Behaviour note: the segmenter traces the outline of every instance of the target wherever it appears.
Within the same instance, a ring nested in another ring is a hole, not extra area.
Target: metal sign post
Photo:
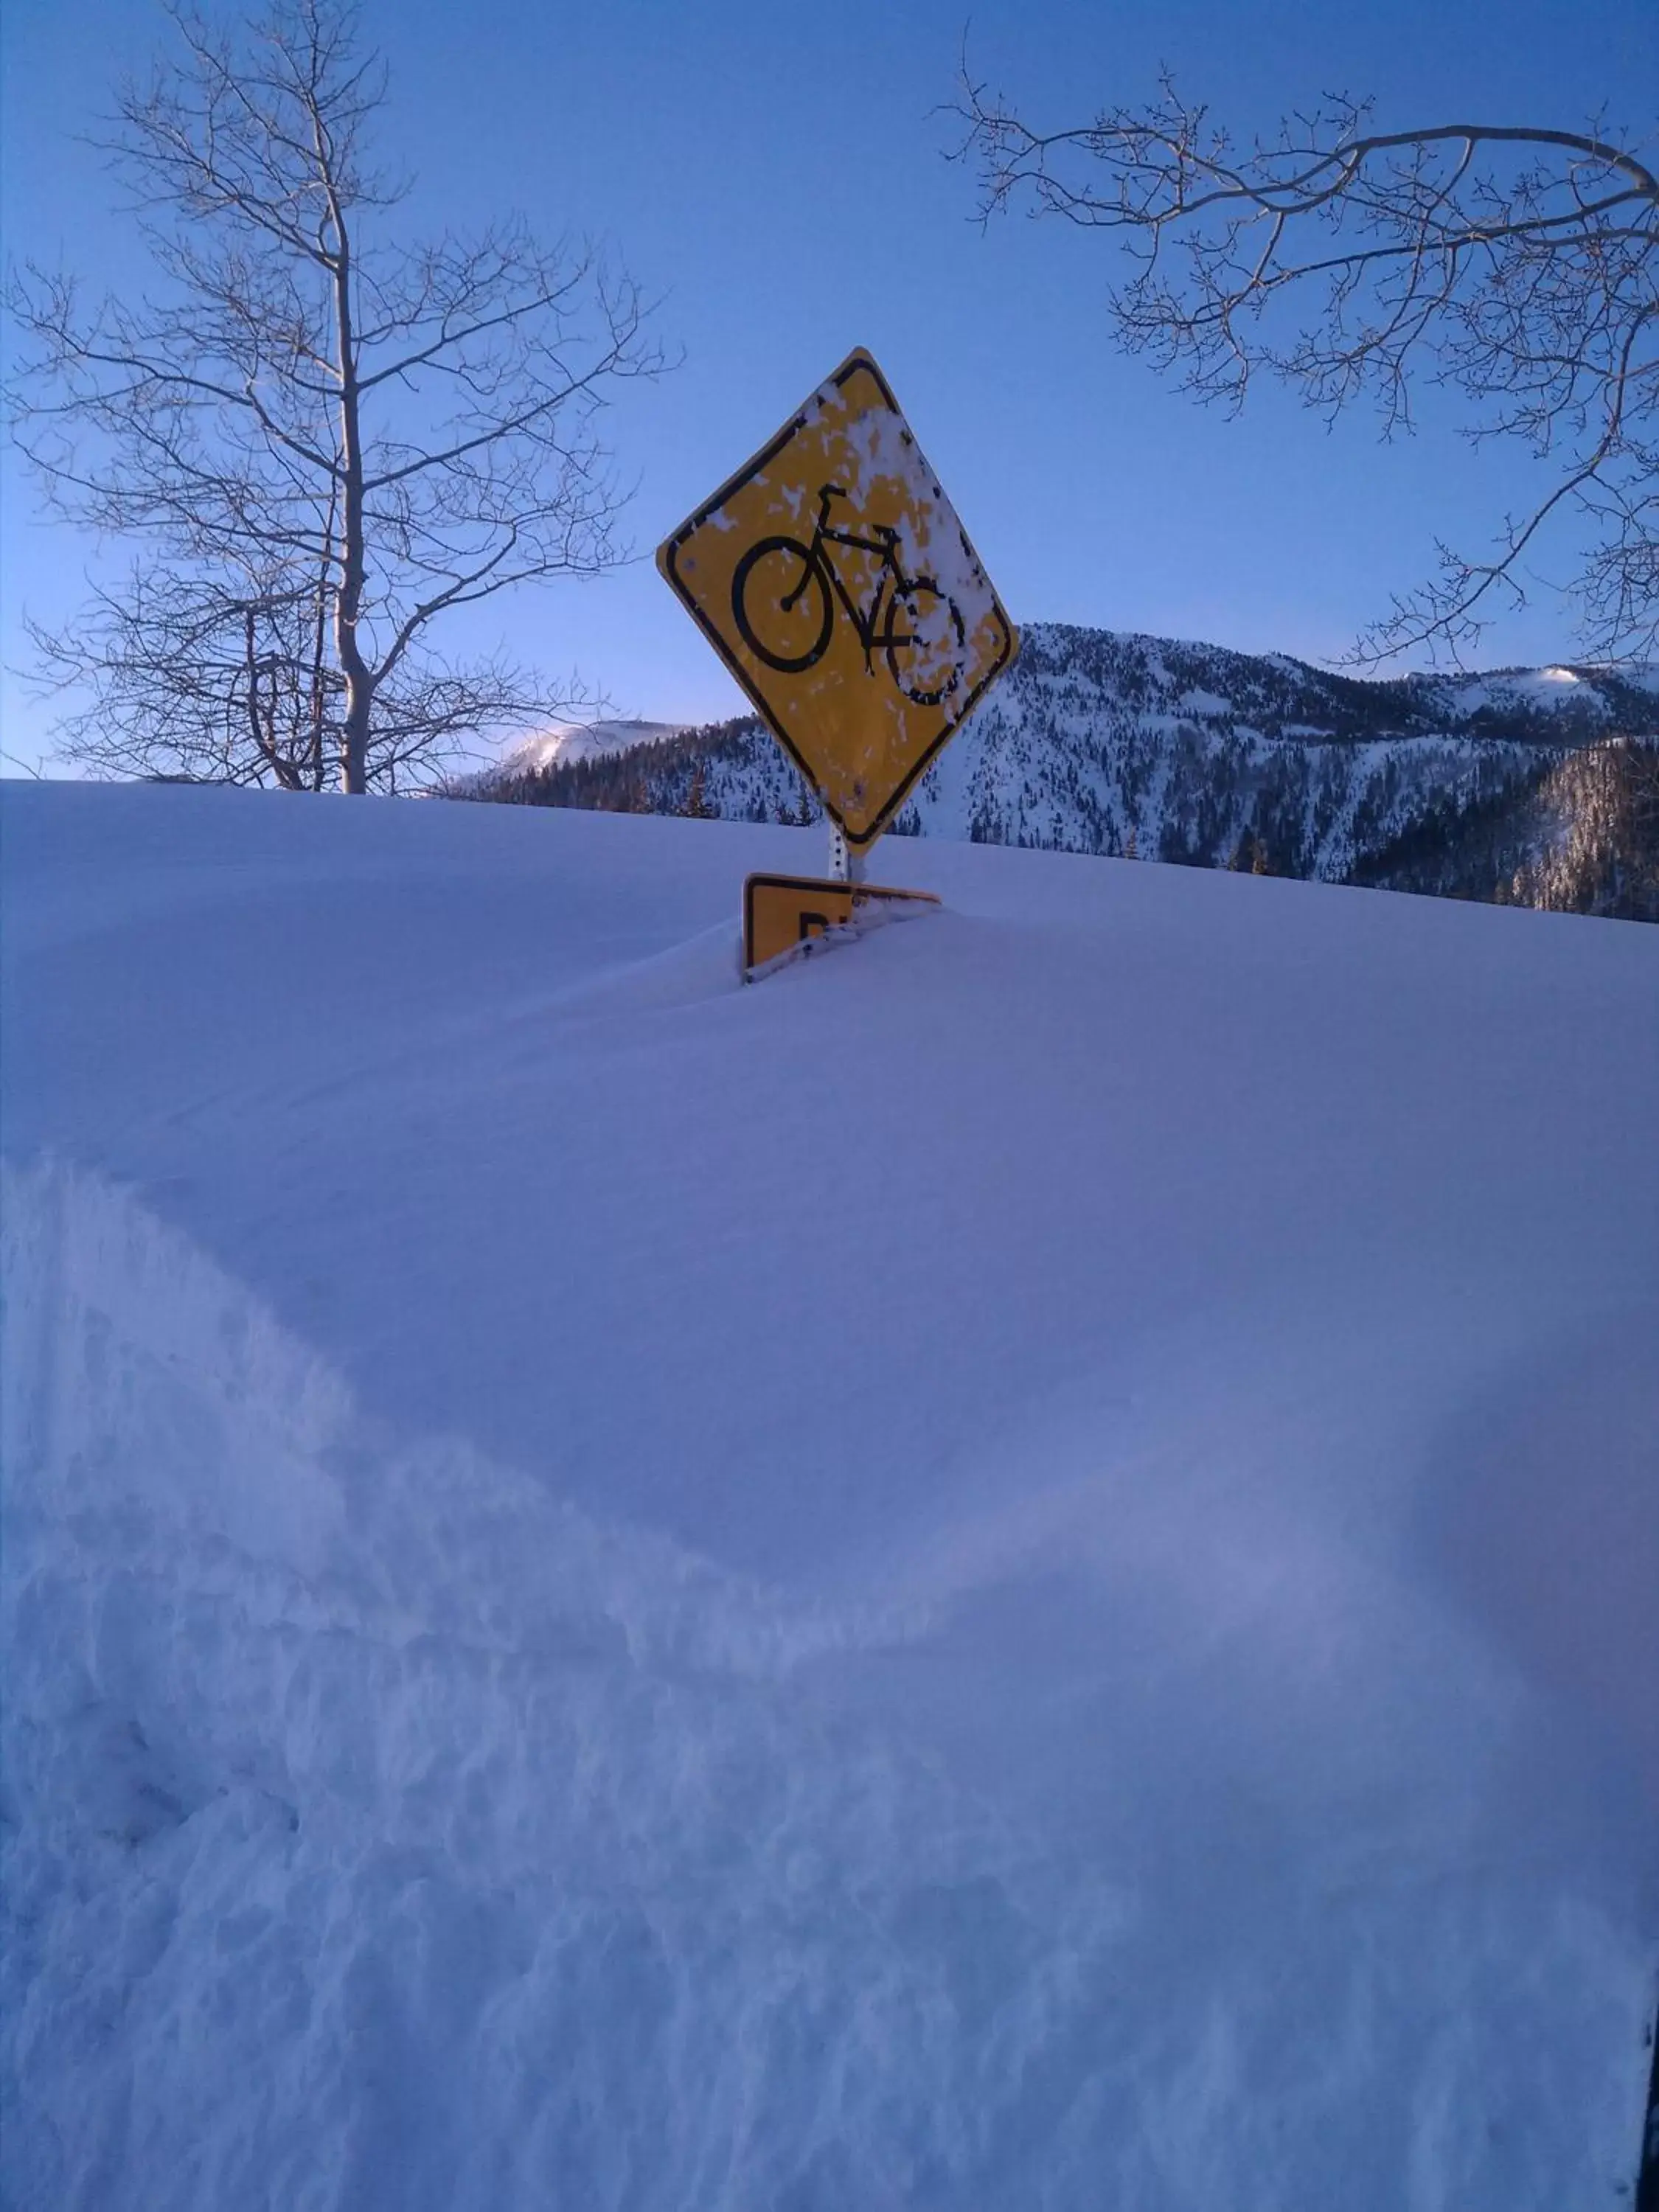
[[[832,819],[829,824],[829,876],[831,880],[853,884],[863,884],[866,877],[867,849],[856,849],[850,846],[844,830]]]

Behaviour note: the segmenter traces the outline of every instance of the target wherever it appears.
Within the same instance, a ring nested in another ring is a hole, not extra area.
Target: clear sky
[[[390,219],[407,230],[474,225],[516,207],[544,231],[596,236],[659,300],[657,326],[684,366],[612,410],[609,434],[636,492],[628,524],[638,564],[590,585],[552,586],[496,605],[483,635],[603,688],[617,712],[676,719],[732,713],[742,702],[648,561],[654,543],[773,430],[854,343],[881,362],[1017,620],[1055,618],[1330,658],[1432,566],[1437,537],[1468,545],[1529,495],[1535,468],[1519,453],[1466,447],[1433,408],[1416,438],[1385,447],[1361,415],[1332,431],[1265,386],[1236,422],[1200,409],[1112,347],[1102,295],[1120,266],[1109,240],[1015,218],[978,227],[970,173],[945,161],[959,55],[1043,125],[1148,97],[1165,62],[1182,90],[1245,131],[1330,91],[1376,94],[1385,125],[1468,119],[1580,127],[1596,114],[1659,136],[1659,0],[1168,0],[1160,7],[1105,0],[836,0],[786,7],[775,0],[368,1],[364,18],[393,70],[386,146],[418,173],[416,196]],[[7,255],[64,261],[94,280],[130,282],[134,264],[99,156],[80,143],[120,68],[142,64],[166,29],[149,0],[10,0],[3,13],[4,228]],[[4,660],[19,661],[18,607],[58,616],[76,602],[86,549],[34,514],[33,492],[8,461],[3,486]],[[1570,547],[1545,560],[1534,610],[1494,629],[1484,660],[1548,660],[1569,649],[1571,611],[1547,583],[1571,575]],[[6,677],[6,750],[31,761],[46,749],[45,717]]]

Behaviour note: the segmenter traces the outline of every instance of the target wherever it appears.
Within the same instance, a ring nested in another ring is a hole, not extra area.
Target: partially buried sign
[[[836,931],[854,927],[871,916],[917,910],[940,903],[934,893],[853,884],[842,880],[751,873],[744,884],[743,961],[745,975]]]
[[[880,836],[924,769],[1016,653],[1018,637],[960,524],[873,360],[854,351],[781,430],[659,549],[658,565],[855,848]]]

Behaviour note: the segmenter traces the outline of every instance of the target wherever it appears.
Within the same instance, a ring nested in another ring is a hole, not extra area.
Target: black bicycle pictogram
[[[867,672],[873,673],[872,655],[881,650],[896,688],[915,703],[933,707],[947,698],[961,681],[966,656],[964,623],[957,605],[931,576],[906,576],[897,559],[897,530],[872,524],[866,532],[830,526],[831,501],[851,497],[844,485],[821,486],[818,515],[810,544],[786,533],[761,538],[742,556],[732,578],[732,611],[740,636],[757,658],[780,673],[800,673],[814,666],[829,647],[838,600],[858,633]],[[875,592],[867,608],[860,608],[843,582],[828,549],[839,545],[878,556],[880,565]]]

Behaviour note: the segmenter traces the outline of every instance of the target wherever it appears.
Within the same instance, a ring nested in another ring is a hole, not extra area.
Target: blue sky
[[[1519,453],[1466,447],[1433,407],[1416,438],[1384,447],[1363,415],[1328,430],[1286,395],[1262,388],[1237,421],[1200,410],[1112,347],[1102,297],[1118,265],[1109,240],[1017,219],[977,227],[971,175],[944,160],[963,31],[972,66],[1043,125],[1150,95],[1159,65],[1243,131],[1333,90],[1375,94],[1389,126],[1448,118],[1580,126],[1598,111],[1651,135],[1659,121],[1659,9],[1653,0],[1169,0],[1158,9],[1097,0],[825,0],[815,6],[659,0],[475,0],[468,8],[369,0],[365,18],[393,69],[386,145],[419,176],[414,198],[391,219],[406,229],[470,226],[517,207],[544,233],[594,235],[658,297],[657,326],[684,366],[613,409],[609,435],[636,491],[628,529],[641,560],[620,574],[499,602],[481,635],[602,687],[618,712],[676,718],[735,712],[736,693],[649,563],[650,550],[856,343],[881,362],[1017,619],[1058,618],[1330,658],[1431,565],[1437,537],[1470,545],[1529,492],[1535,468]],[[165,30],[148,0],[12,0],[3,16],[5,249],[128,282],[133,264],[99,158],[79,142],[120,67],[142,64]],[[87,549],[34,514],[32,491],[8,462],[3,509],[4,659],[19,661],[18,608],[58,616],[77,599]],[[1569,544],[1540,562],[1547,581],[1532,611],[1492,632],[1485,660],[1550,659],[1569,648],[1571,611],[1547,585],[1571,575]],[[47,749],[44,717],[6,678],[6,750],[30,760]]]

